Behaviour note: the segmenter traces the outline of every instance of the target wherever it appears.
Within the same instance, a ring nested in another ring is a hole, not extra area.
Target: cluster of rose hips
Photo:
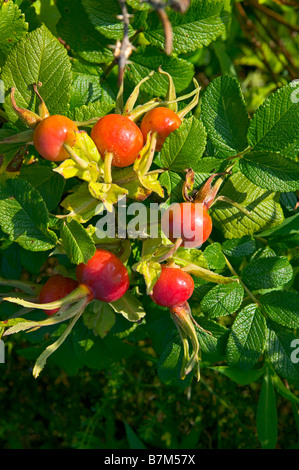
[[[160,151],[167,136],[181,125],[181,118],[172,109],[162,106],[157,106],[144,114],[139,127],[129,116],[118,114],[109,114],[99,119],[92,128],[90,136],[104,161],[107,154],[112,155],[111,165],[122,168],[132,165],[139,157],[142,149],[146,143],[149,135],[155,133],[156,137],[156,151]],[[79,291],[82,299],[82,289],[88,303],[94,299],[104,302],[115,302],[125,294],[129,287],[129,275],[127,269],[117,256],[105,249],[97,249],[92,258],[85,264],[79,264],[76,269],[76,280],[60,275],[54,275],[45,283],[40,292],[39,301],[48,317],[56,314],[61,308],[51,308],[53,302],[63,299],[62,305],[68,305],[66,300],[75,298],[70,296]],[[66,116],[56,115],[49,115],[42,99],[40,95],[40,116],[36,120],[31,112],[33,135],[33,143],[40,156],[52,162],[59,162],[71,158],[68,149],[74,147],[79,130],[76,124]],[[187,302],[194,290],[194,282],[190,275],[175,265],[166,263],[161,265],[161,273],[150,294],[153,301],[158,305],[169,308],[177,324],[183,325],[183,331],[189,331],[189,337],[194,338],[194,328],[188,326],[190,318],[194,321]],[[188,247],[199,247],[207,240],[212,230],[212,221],[207,212],[209,206],[204,204],[201,211],[196,210],[197,202],[185,202],[178,204],[176,209],[168,213],[168,239],[176,244],[175,233],[181,233],[178,246],[184,247],[188,241]],[[184,208],[188,208],[190,212],[188,238],[184,237]],[[12,101],[15,111],[28,123],[28,116],[24,116],[24,111],[16,106],[12,95]],[[189,369],[183,376],[191,370],[193,366],[192,363]]]

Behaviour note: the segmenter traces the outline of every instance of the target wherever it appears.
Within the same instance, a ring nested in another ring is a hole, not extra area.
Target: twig
[[[298,71],[289,52],[285,47],[283,43],[280,38],[276,36],[273,30],[270,25],[265,25],[259,15],[256,13],[252,7],[252,13],[255,17],[270,39],[269,44],[270,47],[277,56],[277,59],[281,62],[282,66],[286,68],[289,73],[291,78],[294,79],[298,76]],[[280,56],[279,51],[283,54],[287,61],[287,63],[283,62]],[[262,37],[260,33],[258,34]]]
[[[166,2],[163,0],[140,0],[143,4],[145,1],[149,4],[156,10],[164,29],[165,44],[164,47],[166,55],[171,55],[173,47],[173,36],[172,27],[165,9],[166,5],[167,7],[171,2]],[[181,1],[172,2],[175,3],[175,8],[184,8]]]
[[[115,61],[118,65],[119,69],[118,76],[118,86],[120,86],[123,81],[124,73],[125,69],[128,59],[131,54],[133,50],[133,46],[130,41],[129,36],[130,16],[128,12],[125,0],[119,0],[120,5],[122,10],[122,14],[117,17],[123,22],[124,26],[124,30],[123,37],[122,41],[117,41],[115,48],[114,55]]]
[[[262,59],[264,63],[272,77],[277,87],[280,85],[277,78],[269,63],[263,50],[260,43],[254,34],[255,30],[255,26],[251,20],[248,17],[244,9],[240,3],[236,3],[236,8],[239,15],[239,22],[242,29],[245,35],[249,41],[251,41],[256,48],[260,53],[262,55]]]
[[[275,11],[263,5],[260,5],[257,1],[253,0],[250,2],[259,10],[268,16],[274,19],[278,22],[284,25],[293,31],[295,31],[299,32],[299,26],[290,24],[285,18]]]

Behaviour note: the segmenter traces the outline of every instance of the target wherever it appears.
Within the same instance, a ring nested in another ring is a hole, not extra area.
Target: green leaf
[[[184,181],[179,174],[176,173],[171,171],[164,171],[160,177],[159,180],[160,184],[166,188],[169,198],[169,202],[170,204],[177,201],[180,201],[182,197],[182,193]]]
[[[221,275],[202,266],[206,266],[207,262],[205,258],[200,250],[192,249],[179,248],[173,256],[174,261],[178,264],[184,267],[184,271],[188,272],[193,275],[209,282],[213,282],[219,284],[226,284],[236,282],[233,278],[227,277]]]
[[[229,20],[229,14],[224,9],[226,2],[222,0],[193,0],[187,12],[183,15],[169,11],[169,19],[171,23],[173,31],[173,51],[176,53],[186,53],[208,45],[224,32]],[[148,30],[144,33],[147,40],[157,47],[164,48],[164,32],[163,27],[156,15],[152,15]]]
[[[213,243],[207,246],[203,253],[205,258],[207,261],[208,267],[209,269],[222,270],[226,265],[226,261],[224,255],[223,255],[220,243],[216,242],[218,243]]]
[[[290,389],[285,386],[277,374],[273,371],[271,371],[272,373],[272,381],[277,390],[281,396],[295,404],[299,405],[299,397],[294,394]]]
[[[101,0],[100,2],[97,0],[82,0],[82,4],[92,24],[99,33],[110,39],[121,39],[123,34],[123,23],[116,17],[122,13],[121,12],[120,6],[117,0]],[[131,24],[129,27],[129,35],[132,35],[134,31],[133,30]]]
[[[77,264],[82,263],[86,263],[94,255],[95,251],[95,245],[92,239],[84,227],[80,223],[75,220],[71,220],[70,222],[64,220],[61,229],[61,236],[63,247],[67,255],[72,263]]]
[[[43,353],[39,356],[34,366],[33,371],[33,375],[36,379],[39,376],[45,365],[47,360],[51,354],[53,354],[61,345],[64,342],[76,323],[79,319],[82,314],[82,311],[79,311],[76,316],[73,317],[69,323],[67,327],[57,341],[47,347]]]
[[[25,39],[19,42],[11,53],[3,68],[2,77],[7,91],[14,86],[16,87],[15,98],[18,106],[35,111],[38,103],[37,98],[31,85],[40,81],[42,85],[40,92],[48,107],[50,114],[62,114],[66,113],[69,100],[69,91],[72,79],[70,60],[64,47],[49,31],[44,25],[42,27],[28,34]],[[10,100],[10,96],[8,95],[5,102],[4,107],[10,121],[15,123],[18,119],[11,106]]]
[[[192,371],[183,381],[180,376],[181,367],[183,356],[183,351],[182,344],[180,336],[176,333],[170,332],[168,336],[167,341],[163,350],[160,356],[158,366],[157,372],[160,379],[165,385],[181,388],[185,388],[189,385],[192,378]]]
[[[253,233],[273,227],[282,223],[284,217],[282,209],[279,203],[279,195],[275,193],[259,188],[248,180],[241,172],[237,172],[228,179],[219,193],[219,195],[227,197],[233,201],[238,203],[250,212],[250,217],[228,203],[220,201],[215,203],[210,210],[210,214],[216,227],[220,229],[225,237],[230,239],[235,238],[240,238],[246,235],[252,235]]]
[[[262,306],[262,310],[266,313],[269,318],[277,323],[290,328],[299,328],[299,293],[294,291],[274,291],[261,296],[260,301]]]
[[[202,330],[197,327],[195,327],[200,348],[203,354],[203,360],[207,360],[212,362],[216,362],[221,361],[225,359],[225,351],[229,334],[229,329],[217,322],[213,320],[200,316],[201,317],[196,317],[196,321],[202,328],[211,333],[211,334],[203,332]]]
[[[110,112],[115,107],[115,103],[111,97],[107,93],[102,90],[100,100],[86,104],[70,109],[68,113],[68,117],[74,121],[83,122],[96,117],[98,118],[102,117]]]
[[[86,326],[93,331],[94,335],[99,335],[100,338],[104,338],[115,324],[116,320],[115,314],[112,308],[109,304],[102,302],[98,301],[94,301],[88,305],[85,309],[83,313],[83,321]]]
[[[238,368],[242,370],[247,370],[252,368],[256,363],[264,351],[266,339],[266,321],[256,304],[251,304],[246,306],[243,310],[239,312],[232,326],[227,346],[227,359],[229,366]]]
[[[132,449],[146,449],[145,445],[143,443],[138,437],[131,427],[127,422],[124,422],[126,434],[127,439],[129,443],[129,448]]]
[[[293,276],[293,269],[289,262],[287,257],[270,256],[270,257],[255,259],[248,264],[244,269],[242,273],[242,277],[245,284],[250,288],[254,290],[265,289],[269,289],[281,286],[291,280]]]
[[[167,76],[158,72],[159,67],[161,67],[163,71],[168,72],[171,76],[177,93],[184,91],[190,84],[194,75],[194,66],[189,62],[181,58],[167,56],[161,51],[149,46],[140,49],[130,56],[130,66],[126,71],[125,78],[135,86],[146,76],[153,71],[155,71],[152,77],[141,85],[140,89],[151,96],[158,97],[165,97],[167,93],[169,84]]]
[[[293,235],[297,233],[299,233],[299,213],[298,213],[293,216],[287,218],[281,223],[277,226],[271,229],[265,231],[259,234],[259,236],[264,237],[273,236],[282,238],[288,235]]]
[[[229,315],[235,312],[240,307],[243,300],[244,294],[243,288],[240,284],[236,283],[232,283],[224,285],[217,285],[208,292],[200,303],[201,311],[206,314],[210,318],[214,318]]]
[[[8,234],[11,240],[16,242],[24,248],[31,251],[47,251],[55,245],[57,240],[55,234],[48,229],[49,219],[49,215],[46,205],[38,191],[29,183],[24,180],[14,178],[6,181],[5,185],[0,186],[0,225],[3,231]]]
[[[85,183],[75,186],[73,192],[62,201],[61,206],[68,210],[73,219],[78,221],[82,223],[86,222],[99,212],[100,214],[100,205],[98,200],[91,195],[87,185],[88,184]]]
[[[102,90],[100,83],[100,74],[98,73],[96,74],[88,73],[89,71],[74,70],[74,65],[73,67],[73,80],[72,84],[71,91],[70,107],[73,108],[82,106],[99,100],[101,96]]]
[[[85,60],[94,63],[107,63],[113,61],[113,53],[109,46],[112,43],[95,29],[81,3],[81,0],[57,0],[57,5],[62,17],[57,24],[57,30],[59,34],[76,53]]]
[[[204,127],[201,121],[193,117],[184,120],[179,128],[170,134],[166,140],[163,146],[160,157],[159,165],[164,168],[175,172],[179,172],[191,168],[195,171],[200,170],[200,161],[206,145],[206,135]]]
[[[254,238],[250,236],[245,236],[241,238],[227,240],[223,243],[222,248],[223,252],[226,256],[233,257],[241,257],[251,255],[256,251],[256,243]]]
[[[141,303],[134,295],[127,291],[119,300],[115,301],[110,304],[116,313],[120,313],[128,320],[132,322],[136,322],[142,320],[146,313]]]
[[[208,86],[202,98],[202,119],[210,139],[215,148],[220,150],[223,156],[236,155],[247,147],[247,134],[249,123],[249,119],[240,85],[235,78],[228,76],[222,76],[213,80]]]
[[[262,375],[264,370],[263,368],[259,369],[255,369],[243,371],[241,370],[226,366],[214,366],[209,368],[222,374],[226,376],[235,382],[241,385],[248,385],[252,383],[257,381]]]
[[[13,3],[14,2],[10,0],[5,2],[1,2],[0,9],[0,63],[3,64],[14,46],[19,40],[25,36],[28,30],[28,23],[25,22],[25,17],[19,9],[17,5]]]
[[[45,202],[47,206],[49,211],[50,211],[56,208],[60,201],[62,196],[65,184],[64,179],[60,175],[53,171],[51,167],[36,163],[26,166],[22,166],[19,177],[27,181],[38,190],[40,194]]]
[[[278,324],[269,320],[268,325],[269,330],[268,332],[267,351],[267,355],[277,374],[285,378],[289,381],[297,385],[299,384],[299,375],[298,364],[293,360],[294,352],[295,351],[292,344],[296,337],[293,332]]]
[[[257,431],[260,442],[263,449],[274,449],[276,445],[277,439],[277,411],[276,404],[275,393],[272,382],[270,373],[269,368],[267,368],[263,378],[262,386],[261,391],[259,397],[257,409]]]
[[[269,190],[285,192],[299,190],[299,167],[298,163],[279,154],[263,152],[261,151],[245,154],[241,160],[240,158],[239,165],[240,169],[245,176],[256,185]]]
[[[256,150],[265,150],[275,152],[281,152],[298,139],[299,129],[299,103],[292,99],[294,88],[289,84],[282,87],[274,93],[258,108],[253,117],[248,132],[249,144]]]

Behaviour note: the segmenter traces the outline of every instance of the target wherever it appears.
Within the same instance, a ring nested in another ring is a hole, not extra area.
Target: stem
[[[112,152],[108,152],[105,154],[104,165],[104,182],[107,184],[111,184],[112,182],[112,171],[111,167],[112,167],[113,154]]]
[[[87,169],[89,165],[88,164],[87,162],[77,155],[77,154],[69,145],[64,143],[63,145],[65,149],[69,154],[72,159],[83,169]]]
[[[165,41],[165,45],[164,47],[166,55],[171,55],[173,47],[173,36],[172,27],[166,12],[165,9],[161,7],[157,9],[157,13],[162,23],[164,31]]]
[[[293,31],[295,31],[299,32],[299,26],[295,25],[291,25],[285,18],[273,10],[265,6],[260,4],[254,0],[252,0],[251,4],[253,4],[255,8],[259,10],[276,21],[284,25]]]
[[[117,43],[114,55],[119,68],[118,79],[118,86],[120,87],[123,82],[125,68],[129,57],[131,55],[133,48],[129,38],[129,27],[130,23],[129,22],[130,16],[128,12],[125,0],[119,0],[120,5],[122,10],[122,14],[118,17],[123,21],[124,27],[123,39],[122,39],[121,43]]]
[[[158,258],[157,262],[159,262],[159,263],[166,260],[174,255],[175,253],[181,245],[183,241],[182,238],[177,238],[175,242],[168,252],[165,253],[165,254]]]
[[[44,303],[44,304],[29,302],[25,300],[19,298],[7,297],[3,299],[3,300],[23,306],[29,308],[34,308],[44,310],[50,310],[62,307],[64,305],[69,304],[90,296],[91,293],[89,288],[85,285],[81,284],[72,292],[62,299],[48,303]]]
[[[233,275],[237,277],[240,283],[251,299],[255,303],[260,307],[261,305],[259,301],[252,293],[247,287],[244,283],[241,278],[235,270],[225,255],[224,255],[227,267]]]

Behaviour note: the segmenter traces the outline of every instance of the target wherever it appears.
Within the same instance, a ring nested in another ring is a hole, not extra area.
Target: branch
[[[117,41],[115,48],[114,55],[115,61],[118,65],[119,69],[118,76],[118,86],[120,87],[123,81],[124,73],[125,69],[128,59],[131,54],[133,50],[133,46],[130,41],[129,36],[129,31],[130,19],[131,15],[129,15],[126,4],[126,0],[118,0],[120,4],[122,10],[122,14],[117,17],[123,22],[124,26],[124,30],[123,37],[122,41]]]

